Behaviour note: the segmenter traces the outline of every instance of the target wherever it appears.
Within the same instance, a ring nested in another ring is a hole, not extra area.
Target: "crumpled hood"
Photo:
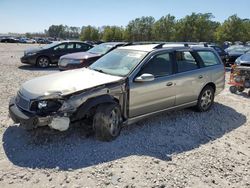
[[[25,98],[32,99],[57,93],[59,93],[62,95],[66,95],[77,91],[86,89],[112,82],[118,81],[122,79],[122,77],[109,75],[85,68],[67,71],[52,74],[36,78],[26,82],[21,86],[20,92]]]
[[[78,53],[73,53],[62,56],[61,57],[60,59],[87,59],[95,57],[97,57],[101,56],[100,54],[96,54],[87,52],[76,52]]]

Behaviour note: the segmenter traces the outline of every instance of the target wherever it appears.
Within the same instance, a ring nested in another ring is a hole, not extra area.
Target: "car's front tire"
[[[50,59],[48,57],[42,56],[43,57],[39,57],[37,60],[37,66],[42,68],[46,68],[49,67],[50,63]]]
[[[201,91],[201,92],[199,96],[198,101],[196,107],[196,109],[200,112],[204,112],[209,110],[213,104],[214,102],[214,92],[215,94],[214,88],[208,85]]]
[[[105,141],[111,141],[118,137],[120,133],[122,125],[122,117],[120,107],[117,103],[108,103],[100,105],[99,105],[96,110],[93,121],[93,128],[95,132],[95,135],[98,140]]]

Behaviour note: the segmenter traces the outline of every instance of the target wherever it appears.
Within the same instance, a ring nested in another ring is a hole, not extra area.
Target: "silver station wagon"
[[[214,101],[214,97],[224,89],[225,81],[225,71],[223,63],[217,53],[211,48],[198,45],[160,43],[158,44],[130,45],[118,48],[107,54],[98,60],[89,67],[52,74],[36,78],[26,82],[22,86],[15,97],[10,101],[9,108],[10,115],[14,122],[19,123],[21,127],[28,129],[33,129],[42,126],[47,126],[62,131],[67,130],[72,123],[80,121],[89,122],[82,125],[92,127],[98,140],[110,141],[116,138],[120,133],[122,126],[130,124],[147,117],[164,111],[180,109],[194,106],[199,112],[204,112],[210,109]]]

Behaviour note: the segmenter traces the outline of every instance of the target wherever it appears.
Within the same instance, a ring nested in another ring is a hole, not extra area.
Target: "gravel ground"
[[[228,87],[216,98],[214,107],[208,113],[196,113],[189,109],[168,113],[164,113],[155,117],[124,128],[119,138],[112,142],[106,143],[98,141],[87,134],[85,130],[78,126],[62,133],[49,131],[45,129],[31,133],[26,132],[16,126],[8,116],[8,102],[11,96],[15,95],[21,84],[27,80],[42,75],[49,74],[59,71],[55,68],[43,70],[21,64],[20,59],[24,49],[35,45],[0,44],[0,89],[1,93],[0,100],[0,187],[123,187],[210,187],[250,187],[250,98],[245,94],[232,94],[228,92]]]

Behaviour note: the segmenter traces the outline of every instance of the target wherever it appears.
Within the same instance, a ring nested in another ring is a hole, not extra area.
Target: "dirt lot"
[[[8,116],[8,102],[11,96],[14,96],[22,83],[34,77],[57,72],[55,68],[42,70],[21,64],[19,59],[22,55],[24,49],[35,45],[0,44],[0,92],[0,187],[123,187],[233,187],[250,187],[250,99],[245,93],[236,95],[228,93],[228,87],[216,98],[214,107],[208,113],[196,113],[189,109],[176,112],[166,113],[124,128],[119,138],[112,142],[106,143],[97,141],[79,126],[64,133],[53,132],[44,130],[33,133],[26,132],[16,126]]]

